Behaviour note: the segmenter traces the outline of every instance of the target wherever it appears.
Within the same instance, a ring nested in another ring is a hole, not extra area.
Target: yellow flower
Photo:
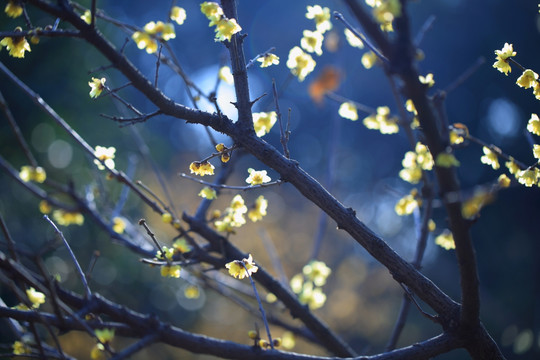
[[[535,86],[537,82],[538,76],[538,74],[533,71],[527,68],[517,80],[516,82],[518,86],[522,87],[527,89]]]
[[[417,184],[420,180],[422,176],[422,170],[420,167],[414,166],[416,167],[406,168],[402,169],[399,173],[400,178],[404,179],[403,180],[413,184]]]
[[[304,266],[302,271],[305,277],[311,281],[317,286],[322,286],[326,284],[326,280],[331,273],[331,269],[322,261],[312,260],[308,264]]]
[[[428,224],[428,229],[431,233],[432,232],[436,229],[436,223],[432,220],[434,219],[429,219]]]
[[[493,196],[489,192],[483,191],[477,191],[471,198],[463,202],[462,207],[462,215],[464,218],[471,219],[475,217],[479,213],[483,206],[489,203],[493,200]]]
[[[80,18],[84,20],[87,24],[91,24],[91,12],[90,10],[86,10],[83,15],[80,16]]]
[[[184,288],[184,296],[188,299],[196,299],[200,297],[200,290],[198,286],[194,285],[189,285]]]
[[[197,175],[203,176],[208,175],[213,175],[214,173],[214,166],[210,163],[206,161],[202,162],[192,162],[189,167],[191,172]]]
[[[395,17],[401,16],[401,4],[399,0],[366,0],[366,4],[374,8],[373,11],[373,16],[379,23],[383,31],[393,31],[392,23]]]
[[[505,174],[501,174],[498,178],[497,182],[501,188],[507,188],[509,187],[511,183],[511,179]]]
[[[526,186],[527,187],[533,187],[531,186],[537,184],[539,175],[539,171],[536,167],[531,169],[519,171],[516,175],[518,182]]]
[[[223,11],[219,4],[215,2],[204,2],[200,5],[201,11],[211,22],[210,22],[209,26],[212,26],[216,24],[220,20],[223,15]]]
[[[141,49],[146,49],[147,54],[151,54],[156,52],[158,48],[157,42],[147,33],[145,32],[137,31],[133,33],[132,38],[135,42],[136,43],[138,48]]]
[[[164,23],[163,29],[161,34],[161,38],[166,41],[176,38],[176,36],[174,26],[172,23],[166,23],[165,25]]]
[[[481,158],[481,162],[487,165],[491,165],[494,170],[495,170],[499,169],[500,165],[498,159],[497,154],[492,151],[487,147],[484,146],[483,149],[484,154]]]
[[[407,99],[409,100],[406,100],[405,107],[407,111],[412,113],[416,115],[417,115],[417,111],[413,102],[411,99]]]
[[[180,278],[181,272],[181,267],[178,265],[163,265],[162,267],[161,265],[160,273],[162,277],[167,277]]]
[[[113,329],[103,328],[105,329],[97,329],[95,330],[95,334],[98,339],[101,343],[110,343],[113,339],[115,334],[115,330]]]
[[[222,18],[217,22],[215,32],[216,30],[216,36],[215,41],[223,41],[227,40],[230,41],[232,36],[233,35],[241,31],[242,29],[238,24],[235,19],[230,19]]]
[[[34,181],[39,183],[43,183],[46,179],[46,173],[45,171],[42,167],[22,166],[20,171],[19,176],[24,182]]]
[[[91,88],[90,94],[89,92],[90,97],[95,98],[99,96],[105,88],[105,84],[106,80],[105,78],[100,78],[102,79],[92,77],[92,81],[87,83]]]
[[[216,192],[213,188],[207,187],[205,187],[199,192],[198,196],[210,200],[215,199],[217,196]]]
[[[295,337],[293,333],[289,331],[285,331],[282,335],[282,347],[287,350],[290,350],[294,348],[295,346]]]
[[[270,112],[253,113],[253,123],[255,132],[258,137],[261,137],[270,132],[271,128],[273,127],[277,120],[277,113],[274,111]]]
[[[367,69],[369,69],[373,67],[376,63],[378,59],[376,54],[373,52],[371,51],[367,51],[369,52],[364,53],[361,59],[361,62],[363,66]]]
[[[400,199],[396,204],[394,209],[397,214],[401,216],[408,215],[412,214],[421,204],[421,199],[417,199],[418,193],[417,189],[413,189],[409,194]]]
[[[505,165],[508,169],[510,173],[515,175],[521,170],[519,166],[516,163],[513,158],[510,158],[510,161],[506,162]]]
[[[338,112],[341,117],[354,121],[358,120],[358,116],[357,109],[354,103],[352,102],[345,102],[341,104],[339,109]]]
[[[436,159],[435,164],[440,167],[444,167],[448,168],[453,166],[456,167],[460,165],[460,163],[455,157],[453,154],[444,152],[442,152],[438,154]]]
[[[35,290],[33,287],[31,287],[25,291],[28,298],[32,304],[32,307],[35,309],[39,308],[39,306],[45,302],[45,294]]]
[[[393,134],[398,132],[399,128],[397,123],[398,121],[397,117],[390,117],[390,110],[387,106],[377,107],[377,113],[364,118],[363,123],[368,129],[379,130],[383,134]]]
[[[247,212],[247,208],[245,204],[244,200],[240,194],[236,194],[233,198],[231,202],[230,207],[234,212],[245,213]]]
[[[20,16],[23,12],[23,10],[22,6],[20,6],[18,2],[11,0],[9,0],[5,8],[5,12],[8,16],[12,18],[16,18]]]
[[[161,215],[162,222],[168,224],[172,223],[173,219],[173,217],[170,213],[166,212]]]
[[[320,287],[314,287],[312,282],[308,281],[309,282],[305,282],[301,292],[299,295],[299,301],[304,304],[307,304],[310,310],[314,310],[322,307],[326,300],[326,296]]]
[[[434,162],[431,154],[429,150],[426,145],[422,144],[421,142],[417,142],[416,146],[415,147],[415,151],[417,155],[416,162],[421,166],[423,170],[431,170],[434,164]]]
[[[258,58],[257,61],[261,62],[261,63],[260,67],[263,68],[268,67],[272,65],[278,65],[279,63],[279,58],[277,55],[270,53],[268,53],[263,56]]]
[[[60,225],[64,226],[68,226],[73,224],[77,225],[81,225],[84,223],[84,219],[83,215],[77,212],[69,212],[59,209],[61,210],[57,210],[53,211],[52,215],[54,220]]]
[[[317,32],[323,33],[331,29],[332,29],[332,24],[330,21],[331,16],[329,8],[325,7],[323,8],[319,5],[312,6],[307,6],[306,18],[315,20]]]
[[[515,56],[517,53],[513,49],[513,45],[506,42],[502,50],[495,50],[496,57],[496,61],[493,65],[494,69],[495,68],[506,75],[511,72],[511,68],[508,62],[508,58]]]
[[[41,200],[39,204],[39,209],[42,214],[49,214],[52,210],[51,205],[45,200]]]
[[[533,134],[540,136],[540,119],[537,114],[533,113],[532,113],[527,125],[527,130]]]
[[[250,253],[248,259],[239,260],[235,260],[226,264],[225,267],[229,270],[229,274],[234,277],[240,279],[250,276],[254,273],[257,272],[258,268],[253,261],[252,255]]]
[[[12,350],[15,355],[19,355],[30,354],[31,352],[31,348],[27,346],[24,342],[20,341],[15,341],[12,345]]]
[[[445,229],[440,235],[436,237],[435,242],[438,245],[442,247],[447,250],[454,249],[455,249],[455,245],[453,237],[453,234],[447,229]]]
[[[188,244],[185,238],[181,237],[183,238],[181,238],[177,240],[172,244],[175,251],[182,253],[190,252],[191,248]]]
[[[305,50],[310,53],[315,53],[320,56],[322,53],[323,34],[317,31],[303,30],[303,37],[301,40],[301,47]]]
[[[291,71],[297,77],[299,81],[303,81],[307,75],[313,71],[316,65],[316,63],[310,55],[305,53],[300,47],[296,46],[289,51],[288,59],[286,65]]]
[[[219,79],[220,79],[230,85],[234,84],[234,79],[231,70],[229,66],[222,66],[219,70],[218,75]]]
[[[345,28],[344,32],[346,39],[350,46],[362,49],[364,48],[364,45],[361,39],[358,38],[352,31],[347,28]]]
[[[163,31],[164,27],[164,23],[161,21],[156,22],[152,21],[149,21],[143,28],[143,29],[147,34],[154,35],[158,33]]]
[[[0,46],[5,46],[8,51],[9,51],[9,55],[18,58],[24,58],[25,51],[31,52],[30,46],[28,42],[24,36],[18,36],[14,37],[7,37],[3,38],[0,42]],[[17,27],[14,31],[22,31],[21,27]]]
[[[116,149],[113,147],[108,147],[96,146],[95,149],[94,156],[98,159],[94,159],[94,162],[97,166],[99,170],[103,170],[106,168],[111,169],[115,169],[115,164],[114,160]],[[105,166],[104,167],[101,161],[103,161]]]
[[[422,84],[426,84],[428,87],[432,87],[435,83],[432,73],[428,73],[426,76],[422,76],[422,75],[419,76],[419,80]]]
[[[247,215],[250,220],[254,222],[259,221],[257,220],[262,220],[263,217],[266,216],[267,212],[268,201],[261,195],[256,199],[254,208],[250,210],[249,211]]]
[[[248,169],[249,176],[246,180],[247,183],[251,185],[259,185],[265,183],[271,182],[271,178],[267,175],[267,171],[266,170],[256,171],[254,169],[250,168],[251,169]]]
[[[105,350],[104,346],[100,343],[96,344],[96,346],[95,344],[91,350],[90,357],[93,360],[106,360],[107,358],[107,356],[105,354]]]
[[[119,234],[121,234],[125,231],[126,225],[125,221],[120,217],[114,217],[113,219],[113,223],[112,227],[113,231]]]
[[[170,14],[170,19],[174,21],[179,25],[183,24],[186,18],[186,10],[178,6],[175,6],[171,9]]]
[[[540,145],[536,144],[534,144],[533,147],[533,155],[536,159],[540,159]]]

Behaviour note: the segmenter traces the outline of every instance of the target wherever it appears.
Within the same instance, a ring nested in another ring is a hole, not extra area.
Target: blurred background
[[[369,114],[359,112],[360,121],[353,122],[338,116],[339,102],[328,98],[317,104],[308,93],[309,86],[328,65],[339,71],[341,81],[334,93],[370,107],[389,106],[393,114],[398,113],[388,81],[378,66],[366,71],[359,60],[365,51],[348,46],[341,23],[333,20],[333,29],[326,35],[338,41],[331,50],[324,46],[315,71],[299,83],[285,66],[290,48],[299,45],[303,29],[315,30],[313,21],[305,18],[306,7],[314,1],[239,1],[238,21],[246,34],[245,53],[248,60],[274,46],[281,64],[263,69],[253,66],[248,73],[252,98],[268,94],[256,104],[254,111],[273,111],[272,78],[277,82],[281,112],[291,114],[290,156],[328,188],[341,202],[356,209],[358,217],[406,259],[413,259],[416,243],[414,216],[400,217],[394,213],[395,203],[413,187],[398,177],[403,155],[410,147],[403,131],[391,136],[367,129],[360,120]],[[537,1],[445,0],[436,2],[414,0],[408,8],[414,35],[432,15],[435,19],[420,45],[426,58],[419,63],[420,74],[434,73],[434,91],[445,89],[482,58],[484,62],[474,74],[447,95],[446,107],[449,123],[465,123],[473,135],[528,164],[533,164],[532,143],[539,140],[526,135],[526,123],[539,106],[531,91],[520,88],[514,82],[520,74],[517,68],[506,77],[492,67],[495,49],[501,49],[505,42],[512,43],[519,63],[538,72],[540,18]],[[123,126],[99,115],[125,116],[125,109],[110,97],[91,99],[88,95],[90,77],[105,77],[111,89],[127,83],[119,72],[105,67],[108,61],[80,40],[69,38],[42,39],[23,60],[9,57],[7,51],[0,51],[0,61],[42,97],[92,146],[115,146],[117,167],[167,199],[151,163],[161,170],[178,215],[196,212],[201,185],[179,176],[193,161],[203,159],[214,150],[204,128],[162,115],[132,126]],[[274,244],[288,279],[299,272],[312,257],[316,237],[322,240],[318,258],[333,270],[324,289],[327,296],[326,306],[314,311],[359,352],[370,354],[382,351],[398,314],[402,291],[385,269],[370,258],[364,250],[320,214],[319,209],[301,197],[290,184],[241,193],[248,204],[261,194],[269,200],[268,215],[259,223],[248,223],[229,239],[254,257],[256,262],[276,274],[267,247],[269,240]],[[472,230],[479,264],[483,321],[508,358],[537,359],[540,353],[540,274],[538,226],[540,211],[539,189],[513,185],[483,210]],[[247,332],[262,321],[212,290],[205,290],[194,275],[184,274],[181,280],[160,277],[159,270],[139,263],[139,256],[116,244],[87,217],[83,225],[62,228],[84,269],[88,267],[96,250],[101,253],[91,274],[92,289],[139,312],[153,313],[186,330],[250,344]],[[71,185],[80,196],[91,197],[106,220],[122,215],[135,237],[145,237],[136,222],[144,217],[162,243],[169,245],[176,234],[132,193],[118,210],[123,186],[106,178],[76,143],[5,76],[0,74],[0,89],[40,165],[46,169],[49,180]],[[215,85],[219,66],[229,63],[226,47],[213,40],[213,30],[199,9],[200,1],[176,1],[188,14],[184,24],[176,27],[176,38],[169,41],[185,72],[203,91],[210,92]],[[39,200],[5,173],[0,171],[0,211],[18,245],[31,253],[48,243],[55,236],[38,209]],[[433,217],[438,227],[427,245],[423,272],[459,302],[459,279],[454,253],[436,246],[432,239],[446,227],[444,210],[436,206]],[[170,2],[157,4],[121,0],[97,3],[110,17],[141,28],[149,21],[166,20]],[[462,188],[470,193],[479,185],[493,183],[505,169],[495,170],[481,163],[482,147],[472,144],[457,151]],[[65,287],[82,291],[66,249],[60,246],[43,254],[50,274],[59,274]],[[404,346],[437,334],[440,330],[413,309],[398,346]],[[0,155],[16,169],[28,164],[5,118],[0,121]],[[162,65],[158,86],[175,101],[190,105],[182,79]],[[72,332],[61,337],[67,353],[86,359],[94,343],[86,334]],[[130,39],[125,48],[126,55],[152,80],[155,73],[156,57],[139,50]],[[163,346],[152,346],[135,357],[212,359]],[[265,167],[249,156],[239,158],[229,185],[244,185],[248,167],[260,170]],[[222,110],[234,120],[234,87],[221,82],[217,95]],[[119,48],[131,35],[99,19],[98,28]],[[128,87],[119,94],[145,113],[156,110],[137,91]],[[342,13],[356,25],[342,1],[321,1],[316,3]],[[316,345],[297,339],[294,351],[325,355]],[[9,19],[3,12],[0,16],[1,31],[24,25],[22,19]],[[33,24],[44,27],[56,20],[29,9]],[[225,190],[211,208],[223,210],[236,192]],[[279,131],[277,126],[264,138],[279,149]],[[469,358],[464,352],[456,351],[439,359]],[[228,138],[214,133],[219,142],[232,145]],[[0,286],[0,295],[7,301],[10,292]],[[133,340],[117,339],[119,349]],[[202,110],[214,111],[213,105],[201,103]],[[192,285],[198,285],[198,296],[191,296]],[[272,336],[282,336],[283,330],[275,327]],[[268,171],[273,180],[280,177],[272,171]]]

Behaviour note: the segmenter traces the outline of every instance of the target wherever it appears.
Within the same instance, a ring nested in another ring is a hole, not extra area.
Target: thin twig
[[[272,79],[272,83],[273,93],[278,121],[280,130],[280,141],[282,145],[285,157],[290,159],[290,155],[288,147],[289,135],[288,131],[285,131],[283,127],[282,121],[282,117],[281,112],[279,107],[278,94],[275,81],[276,80]]]
[[[57,234],[61,239],[68,250],[70,256],[75,265],[80,277],[86,292],[85,297],[87,299],[91,299],[92,293],[90,289],[85,275],[81,267],[72,250],[64,236],[62,232],[58,228],[54,222],[46,215],[44,215],[44,219],[49,222],[54,229]]]
[[[242,186],[234,186],[221,184],[217,184],[205,181],[188,175],[184,173],[178,174],[182,177],[213,188],[229,189],[234,190],[241,190],[245,191],[260,188],[267,187],[275,185],[279,185],[284,182],[282,180],[278,180],[271,182],[256,185]]]
[[[270,330],[265,311],[262,305],[262,303],[255,284],[247,267],[244,261],[239,261],[237,262],[241,263],[245,270],[248,277],[249,277],[256,299],[258,303],[261,314],[265,327],[270,345],[273,350],[274,346]]]

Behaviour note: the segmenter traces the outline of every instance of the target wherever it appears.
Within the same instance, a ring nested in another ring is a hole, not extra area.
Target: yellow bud
[[[250,330],[248,333],[249,338],[254,340],[258,338],[259,337],[258,332],[254,330]]]
[[[172,222],[173,218],[171,214],[169,213],[163,213],[162,216],[162,221],[167,224]]]

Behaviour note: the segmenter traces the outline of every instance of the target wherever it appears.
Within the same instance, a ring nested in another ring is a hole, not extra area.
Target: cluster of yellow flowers
[[[398,118],[395,116],[390,116],[390,110],[387,106],[377,107],[377,113],[367,117],[363,120],[363,124],[369,129],[378,130],[383,134],[393,134],[399,132],[398,122]]]
[[[373,8],[372,12],[375,19],[380,25],[382,30],[388,32],[393,31],[392,23],[395,18],[401,16],[402,11],[401,4],[399,0],[366,0],[366,4]]]
[[[81,226],[84,222],[84,218],[82,214],[78,212],[71,212],[60,209],[53,211],[52,216],[56,223],[63,226],[68,226],[73,224]]]
[[[201,11],[210,21],[209,26],[216,26],[215,31],[215,41],[223,41],[227,40],[230,41],[233,35],[243,30],[234,18],[228,19],[224,14],[222,9],[218,3],[214,2],[203,2],[200,6]]]
[[[418,190],[415,188],[413,188],[408,195],[405,196],[398,201],[395,206],[395,212],[400,216],[412,214],[414,210],[420,207],[422,203],[422,199],[418,197]]]
[[[226,264],[225,266],[228,270],[230,275],[236,278],[241,279],[250,276],[258,271],[258,268],[254,262],[251,253],[248,257],[241,260],[235,260]]]
[[[303,31],[303,37],[300,42],[301,47],[297,46],[293,47],[289,52],[288,59],[286,64],[293,74],[297,77],[299,81],[303,81],[307,75],[311,73],[315,69],[316,63],[310,54],[315,52],[318,56],[322,55],[322,46],[324,38],[324,33],[332,28],[332,23],[330,22],[331,14],[328,8],[323,8],[318,4],[313,6],[307,6],[306,18],[311,19],[315,21],[316,31],[306,30]]]
[[[98,329],[94,330],[96,338],[100,341],[91,349],[90,358],[93,360],[103,360],[107,359],[105,348],[104,344],[110,344],[114,338],[115,334],[115,330],[113,329],[103,328],[105,329]]]
[[[271,128],[273,127],[277,120],[277,114],[274,110],[270,112],[265,112],[253,113],[253,119],[254,129],[258,137],[261,137],[270,132]]]
[[[263,197],[265,196],[260,195],[255,201],[254,206],[249,210],[247,214],[249,219],[253,222],[255,222],[261,220],[267,213],[268,201]]]
[[[175,265],[168,262],[172,262],[174,255],[180,252],[175,246],[168,248],[167,246],[163,246],[162,249],[157,251],[156,255],[156,259],[167,260],[168,264],[161,266],[160,270],[161,276],[166,277],[170,277],[179,278],[181,273],[181,269],[180,265]]]
[[[403,168],[398,175],[404,180],[410,183],[415,184],[419,182],[422,176],[422,169],[427,171],[432,170],[434,163],[433,158],[429,150],[425,145],[418,141],[415,147],[415,151],[410,151],[406,152],[402,163]]]
[[[99,170],[103,170],[106,168],[111,169],[115,169],[115,164],[114,160],[116,149],[113,147],[108,147],[96,146],[95,149],[94,156],[98,159],[94,159],[94,163],[95,163]]]
[[[171,23],[165,23],[161,21],[156,22],[152,21],[146,24],[143,28],[143,31],[137,31],[133,33],[132,38],[140,49],[146,49],[147,53],[151,54],[156,52],[158,48],[157,41],[167,41],[176,37],[174,25]],[[183,24],[186,18],[186,13],[184,9],[175,5],[170,11],[169,18],[174,21],[179,25]]]
[[[328,277],[331,273],[331,269],[322,261],[313,260],[303,267],[302,273],[297,274],[291,278],[290,285],[293,292],[297,294],[300,302],[307,305],[312,311],[323,306],[326,300],[326,296],[322,290],[322,286],[324,286]]]
[[[19,177],[25,182],[34,181],[39,183],[43,183],[46,179],[46,174],[45,170],[41,167],[26,166],[22,166],[20,171],[19,173]]]
[[[455,244],[452,232],[450,230],[446,229],[445,229],[442,233],[435,238],[435,244],[440,246],[447,250],[454,249],[455,249]]]
[[[247,213],[248,218],[253,222],[261,220],[267,213],[268,201],[261,195],[256,199],[254,205],[248,210],[244,200],[240,194],[235,195],[230,204],[224,211],[225,215],[220,219],[221,213],[217,210],[215,217],[219,219],[214,222],[214,225],[218,231],[223,231],[229,233],[234,233],[234,228],[240,227],[246,223],[245,214]]]
[[[196,161],[190,164],[189,169],[190,167],[190,172],[201,176],[209,175],[213,175],[214,173],[214,169],[215,169],[213,165],[207,161],[200,162]]]

